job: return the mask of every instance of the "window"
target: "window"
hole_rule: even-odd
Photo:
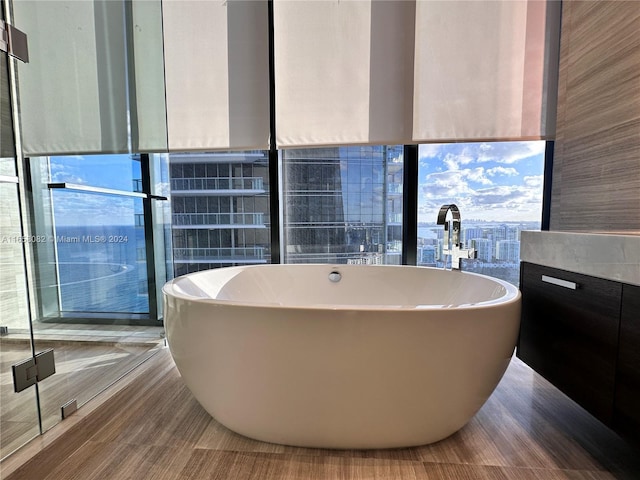
[[[350,146],[307,149],[282,150],[283,175],[284,245],[284,263],[400,264],[402,251],[401,215],[402,211],[403,146]]]
[[[53,321],[83,322],[87,320],[105,322],[116,318],[155,326],[161,317],[158,289],[172,272],[165,266],[166,258],[163,248],[166,241],[163,229],[165,220],[161,214],[166,194],[163,190],[166,181],[161,178],[166,168],[159,155],[106,154],[41,157],[28,158],[28,164],[33,186],[31,212],[36,240],[33,245],[36,261],[34,267],[36,271],[38,318]]]
[[[461,239],[465,246],[476,248],[477,260],[464,260],[464,270],[494,276],[518,285],[519,279],[520,233],[524,230],[540,230],[541,226],[544,165],[546,141],[530,141],[523,142],[461,143],[419,145],[418,215],[418,244],[417,261],[419,265],[443,267],[442,249],[443,227],[436,225],[437,212],[443,204],[455,203],[460,208],[462,219]]]
[[[261,151],[231,152],[170,154],[173,249],[175,274],[179,275],[212,268],[246,264],[268,263],[270,259],[269,169],[267,152]]]
[[[141,164],[139,156],[121,155],[97,155],[93,156],[70,156],[30,158],[33,172],[39,172],[41,190],[37,194],[39,206],[34,211],[40,241],[38,270],[43,292],[43,317],[55,317],[92,313],[125,313],[148,314],[150,310],[147,283],[146,251],[143,206],[143,194],[139,193],[141,185]],[[45,293],[49,289],[58,289],[58,302],[46,301],[56,298]]]

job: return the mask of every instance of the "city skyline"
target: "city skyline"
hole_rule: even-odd
[[[418,224],[433,223],[441,204],[456,203],[462,212],[463,221],[512,222],[540,222],[541,218],[545,141],[531,141],[527,142],[493,142],[446,144],[427,144],[419,146]],[[71,155],[60,157],[51,157],[51,181],[56,182],[65,182],[131,191],[132,165],[131,155],[95,155],[89,156]],[[110,198],[108,213],[103,208],[105,197],[101,195],[90,195],[67,192],[62,196],[57,196],[56,207],[60,222],[67,225],[130,225],[133,220],[132,211],[133,203],[131,198]]]

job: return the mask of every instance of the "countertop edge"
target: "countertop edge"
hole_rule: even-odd
[[[640,286],[640,235],[620,233],[621,232],[609,233],[564,232],[548,231],[523,231],[521,239],[521,250],[520,257],[521,261],[532,263],[573,272]]]

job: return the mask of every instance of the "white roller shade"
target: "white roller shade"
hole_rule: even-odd
[[[276,143],[280,148],[309,146],[554,138],[559,2],[530,1],[342,0],[274,0]],[[14,2],[14,23],[29,35],[30,64],[18,64],[19,95],[24,151],[29,155],[135,152],[264,149],[269,148],[269,66],[267,0],[138,0],[131,2],[115,0],[22,0]]]
[[[167,139],[163,48],[162,15],[162,8],[160,0],[131,1],[132,28],[128,31],[133,43],[134,71],[130,73],[134,80],[131,84],[132,151],[137,152],[165,152],[167,148]]]
[[[413,84],[413,50],[415,5],[413,1],[362,1],[328,0],[312,1],[274,0],[276,120],[276,142],[279,147],[293,147],[326,145],[404,143],[411,141],[411,116]]]
[[[560,2],[524,1],[418,1],[416,12],[416,45],[413,138],[415,142],[525,139],[552,139],[555,132],[555,110],[559,31],[558,26]]]
[[[15,22],[28,36],[30,63],[18,65],[19,97],[24,153],[28,155],[105,152],[125,152],[128,148],[125,61],[123,3],[110,1],[29,1],[13,1]]]
[[[170,151],[269,148],[269,91],[268,14],[266,1],[234,1],[165,0],[163,4],[168,136]]]
[[[8,56],[4,53],[0,53],[0,158],[14,157],[15,155],[13,124],[11,112],[9,83],[8,78],[8,66],[6,60]]]

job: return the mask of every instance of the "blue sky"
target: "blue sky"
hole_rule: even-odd
[[[77,156],[67,156],[51,157],[51,173],[53,182],[65,182],[128,191],[132,191],[132,178],[140,178],[139,162],[133,162],[129,155],[93,155],[84,157],[76,155]]]
[[[454,203],[460,208],[463,219],[481,219],[489,221],[540,221],[541,213],[545,141],[525,142],[438,144],[421,145],[419,149],[419,171],[418,222],[434,223],[441,204]]]
[[[137,198],[82,193],[70,191],[53,190],[53,197],[57,225],[62,226],[99,225],[134,225],[135,219],[135,213],[141,212],[142,200]],[[133,162],[129,155],[93,155],[91,156],[69,156],[51,157],[51,177],[53,182],[62,182],[127,191],[133,191],[133,178],[140,179],[139,162]]]

